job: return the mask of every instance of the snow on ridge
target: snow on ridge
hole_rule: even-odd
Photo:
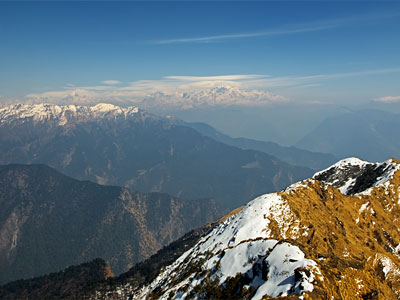
[[[201,246],[200,250],[216,247],[216,251],[229,247],[235,246],[244,241],[259,238],[270,238],[271,233],[268,227],[270,224],[270,219],[274,220],[279,228],[281,233],[284,238],[287,230],[294,221],[294,217],[289,206],[278,193],[272,193],[260,196],[248,203],[239,213],[223,222],[208,235],[212,238],[205,237],[205,241]]]
[[[372,189],[376,187],[383,186],[387,188],[393,178],[394,174],[400,169],[400,164],[396,163],[392,158],[381,163],[378,163],[374,164],[376,168],[383,167],[383,174],[376,179],[376,181],[372,186],[365,190],[359,193],[356,194],[358,195],[368,195],[371,193]]]
[[[275,296],[279,295],[300,294],[313,290],[313,284],[316,274],[320,274],[317,263],[312,260],[305,258],[305,254],[296,246],[286,242],[280,242],[274,239],[269,228],[273,219],[281,234],[280,238],[285,239],[288,228],[297,224],[293,214],[287,202],[276,192],[258,197],[247,204],[240,212],[221,223],[195,245],[161,273],[152,284],[142,289],[136,297],[138,299],[145,299],[149,292],[159,287],[167,289],[160,299],[167,299],[169,294],[172,290],[176,293],[174,299],[186,299],[189,294],[197,285],[201,286],[203,278],[193,274],[176,284],[171,281],[192,264],[201,263],[201,267],[195,267],[199,270],[205,270],[209,272],[207,277],[222,284],[230,278],[234,277],[239,273],[251,279],[247,286],[251,286],[257,290],[252,299],[259,300],[265,295]],[[189,287],[183,292],[179,290],[185,286]]]
[[[314,178],[321,174],[326,172],[332,168],[342,169],[349,166],[354,166],[363,167],[372,163],[360,159],[356,157],[350,157],[341,160],[332,165],[325,169],[317,172],[311,177]]]
[[[86,106],[68,105],[62,106],[54,104],[43,103],[39,104],[16,104],[0,108],[0,124],[8,123],[17,120],[21,120],[30,119],[41,122],[51,120],[58,121],[59,125],[63,125],[67,124],[69,120],[79,119],[102,118],[108,116],[128,118],[138,113],[139,109],[135,107],[122,108],[113,104],[100,103],[94,106]]]
[[[342,160],[325,169],[314,174],[312,178],[320,181],[327,185],[336,186],[342,194],[347,195],[351,194],[356,195],[368,195],[374,187],[381,186],[387,186],[392,178],[395,172],[400,169],[400,165],[391,159],[385,161],[381,163],[372,163],[353,157]],[[360,187],[357,180],[361,177],[368,181],[369,181],[367,185],[365,181]]]
[[[294,191],[299,188],[306,187],[307,187],[308,184],[312,184],[316,181],[312,178],[308,178],[308,179],[303,180],[292,184],[283,190],[283,192],[290,192]]]

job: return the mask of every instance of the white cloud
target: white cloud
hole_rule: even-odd
[[[383,97],[382,97],[374,99],[375,101],[380,102],[387,103],[391,103],[400,102],[400,96],[385,96]]]
[[[242,75],[237,75],[206,76],[166,76],[159,80],[141,80],[129,83],[130,85],[122,87],[118,90],[121,92],[135,92],[145,94],[159,92],[171,93],[175,92],[184,91],[188,92],[193,90],[208,89],[223,86],[229,86],[244,89],[251,89],[251,83],[255,80],[264,79],[270,76],[266,75],[262,75],[250,74]]]
[[[107,80],[100,82],[107,85],[116,85],[121,84],[121,82],[117,80]]]

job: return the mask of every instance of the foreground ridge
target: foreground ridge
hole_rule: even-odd
[[[250,202],[242,209],[222,222],[170,265],[163,269],[151,283],[138,288],[128,283],[115,286],[111,289],[99,289],[87,298],[94,299],[171,299],[262,299],[273,297],[292,299],[398,299],[400,295],[400,210],[400,163],[394,159],[375,164],[351,158],[339,162],[327,169],[317,173],[311,178],[292,185],[282,192],[263,195]]]

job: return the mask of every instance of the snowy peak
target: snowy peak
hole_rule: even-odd
[[[188,92],[180,91],[173,93],[169,93],[157,92],[149,95],[142,100],[141,104],[146,107],[156,106],[155,105],[172,108],[181,109],[190,109],[195,107],[218,106],[225,106],[248,105],[252,106],[263,105],[279,102],[285,102],[288,100],[281,96],[272,94],[268,92],[254,90],[248,91],[242,90],[237,87],[225,86],[220,86],[207,89],[196,90]]]
[[[339,189],[343,194],[348,195],[358,194],[362,192],[366,193],[370,188],[386,184],[389,180],[393,178],[394,173],[400,168],[400,163],[393,159],[388,160],[382,163],[371,163],[353,157],[351,158],[344,159],[340,161],[328,168],[315,174],[313,178],[326,184],[331,185]]]
[[[0,108],[0,124],[11,123],[17,121],[30,121],[41,122],[50,121],[58,123],[58,125],[65,125],[72,121],[81,121],[93,119],[110,118],[118,118],[127,119],[136,117],[144,112],[135,107],[122,108],[111,104],[100,103],[94,106],[84,106],[70,105],[62,106],[54,104],[17,104]]]

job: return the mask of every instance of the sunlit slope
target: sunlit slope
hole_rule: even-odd
[[[291,299],[397,299],[400,295],[400,230],[400,205],[399,201],[400,179],[400,163],[394,159],[381,163],[373,164],[353,158],[341,161],[311,178],[293,185],[280,193],[266,194],[255,199],[215,228],[167,268],[163,269],[155,280],[139,289],[129,285],[114,287],[114,292],[99,292],[96,297],[108,299],[112,295],[131,295],[136,299],[257,299],[280,297]]]

